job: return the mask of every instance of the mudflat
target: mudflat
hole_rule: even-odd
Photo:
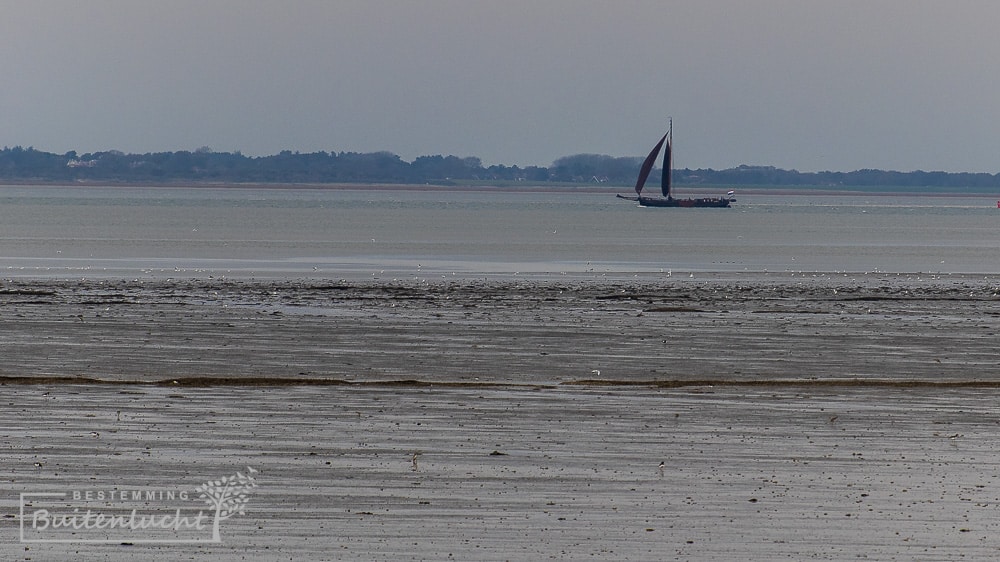
[[[854,274],[705,274],[612,280],[564,279],[411,280],[403,282],[170,280],[126,281],[6,281],[0,287],[3,405],[0,409],[4,492],[0,498],[4,559],[287,559],[615,559],[990,558],[1000,546],[997,524],[997,377],[995,351],[1000,320],[1000,278],[990,276]],[[20,494],[54,491],[194,487],[248,467],[258,472],[245,512],[223,521],[219,543],[187,544],[21,542]]]
[[[724,274],[628,280],[475,280],[406,282],[166,280],[132,281],[9,281],[0,285],[3,358],[0,377],[83,377],[102,381],[147,382],[178,379],[295,380],[365,382],[412,380],[431,383],[555,384],[591,380],[610,384],[682,381],[748,382],[790,379],[824,381],[831,379],[950,382],[993,381],[996,337],[1000,327],[1000,276],[860,274]]]

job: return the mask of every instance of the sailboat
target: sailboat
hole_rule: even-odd
[[[642,163],[635,188],[636,196],[625,196],[618,193],[617,197],[638,202],[639,206],[654,207],[730,207],[735,198],[733,191],[729,191],[725,197],[717,197],[686,199],[674,199],[671,194],[672,172],[672,118],[669,123],[668,132],[662,137]],[[662,198],[646,197],[642,195],[642,190],[661,149],[663,149],[663,159],[661,185]]]

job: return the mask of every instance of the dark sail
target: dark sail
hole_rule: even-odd
[[[665,146],[663,161],[663,166],[661,182],[661,187],[662,195],[666,198],[670,198],[672,162],[672,148],[671,143],[669,140]]]
[[[667,134],[668,139],[665,146],[663,160],[661,184],[661,190],[663,197],[670,199],[670,194],[672,174],[672,119]]]
[[[641,195],[641,192],[655,162],[657,156],[667,137],[666,133],[655,146],[643,162],[640,171],[635,188],[636,193]]]

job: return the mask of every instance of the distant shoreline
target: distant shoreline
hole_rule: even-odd
[[[538,184],[513,185],[461,184],[452,185],[430,184],[362,183],[309,183],[277,182],[273,183],[257,182],[122,182],[86,181],[74,182],[39,180],[0,180],[0,189],[14,187],[90,188],[113,189],[117,188],[180,189],[208,188],[215,189],[282,189],[354,191],[449,192],[538,193],[559,194],[606,194],[629,193],[633,190],[627,186],[564,185],[557,186]],[[1000,199],[1000,190],[996,193],[971,190],[967,191],[932,192],[884,188],[879,190],[858,186],[827,187],[733,186],[692,186],[680,185],[679,190],[686,194],[698,195],[717,193],[721,190],[735,189],[738,199],[741,194],[776,196],[782,195],[801,196],[856,196],[860,195],[878,197],[995,197]]]

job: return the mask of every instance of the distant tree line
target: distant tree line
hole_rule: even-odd
[[[848,172],[801,172],[794,170],[784,170],[769,166],[752,166],[742,165],[735,168],[723,170],[684,169],[675,171],[673,176],[677,183],[723,185],[800,186],[812,186],[833,188],[842,187],[888,187],[911,188],[935,187],[950,188],[1000,188],[1000,174],[980,173],[953,173],[938,171],[917,171],[905,172],[865,169]]]
[[[0,180],[13,181],[73,182],[78,181],[141,182],[320,183],[395,183],[452,185],[457,184],[501,182],[596,184],[627,186],[634,183],[642,157],[616,157],[594,154],[578,154],[557,159],[550,167],[492,165],[485,168],[478,157],[421,156],[409,163],[392,153],[317,152],[307,153],[284,151],[271,156],[249,157],[237,152],[216,152],[206,147],[191,151],[127,154],[116,150],[79,154],[75,151],[57,154],[16,146],[0,149]],[[740,166],[729,169],[680,169],[673,171],[676,184],[719,186],[746,186],[897,187],[1000,188],[1000,174],[928,172],[899,172],[867,169],[850,172],[802,172],[766,166]]]

